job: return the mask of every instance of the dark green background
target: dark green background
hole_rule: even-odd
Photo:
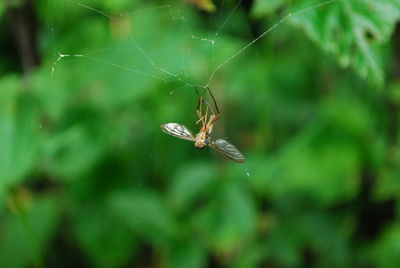
[[[216,9],[211,14],[201,10],[202,0],[198,7],[183,1],[83,0],[79,2],[57,0],[25,1],[0,1],[0,267],[351,267],[400,267],[400,226],[399,222],[400,180],[399,114],[400,104],[400,53],[399,0],[337,0],[322,6],[309,9],[324,0],[265,0],[243,1],[232,14],[236,1],[214,1]],[[235,163],[209,149],[197,150],[192,143],[166,135],[159,130],[162,123],[178,122],[195,131],[197,97],[193,88],[158,69],[163,68],[190,83],[205,85],[214,69],[291,12],[293,15],[218,70],[210,83],[221,110],[221,116],[215,127],[214,138],[226,138],[240,149],[247,158],[244,164]],[[164,79],[167,83],[127,69],[131,68]],[[112,20],[84,5],[117,17]],[[215,40],[214,44],[194,37]],[[144,52],[135,46],[132,36]],[[154,61],[154,67],[145,55]]]

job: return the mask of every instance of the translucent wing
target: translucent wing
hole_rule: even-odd
[[[176,123],[169,123],[165,124],[162,124],[161,127],[162,131],[170,135],[183,139],[191,141],[193,141],[196,139],[195,138],[191,132],[184,126],[180,124]]]
[[[235,146],[223,139],[219,139],[210,144],[210,146],[218,152],[233,160],[237,162],[243,162],[245,161],[245,157],[243,155]]]

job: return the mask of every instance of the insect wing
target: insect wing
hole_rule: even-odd
[[[233,160],[237,162],[243,162],[245,161],[245,157],[243,155],[235,146],[223,139],[219,139],[210,144],[210,146],[218,152]]]
[[[161,127],[162,131],[170,135],[183,139],[191,141],[195,141],[193,140],[195,139],[192,133],[184,126],[180,124],[176,123],[169,123],[165,124],[162,124]]]

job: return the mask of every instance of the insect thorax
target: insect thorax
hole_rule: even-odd
[[[203,149],[206,146],[211,143],[211,140],[208,134],[202,131],[196,135],[195,142],[195,147],[199,149]]]

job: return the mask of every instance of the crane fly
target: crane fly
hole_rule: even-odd
[[[243,155],[234,145],[223,139],[212,140],[211,135],[214,125],[219,117],[219,110],[216,101],[211,91],[208,87],[204,87],[204,93],[201,97],[196,90],[198,97],[198,102],[196,111],[199,119],[195,124],[199,130],[198,134],[194,135],[187,127],[178,123],[170,123],[162,124],[161,127],[162,131],[168,134],[176,137],[194,142],[195,148],[202,149],[207,146],[211,147],[211,148],[232,160],[240,163],[245,161],[245,157]],[[208,91],[214,103],[215,111],[207,101],[205,97],[206,89]],[[207,107],[204,116],[202,111],[203,104]]]

